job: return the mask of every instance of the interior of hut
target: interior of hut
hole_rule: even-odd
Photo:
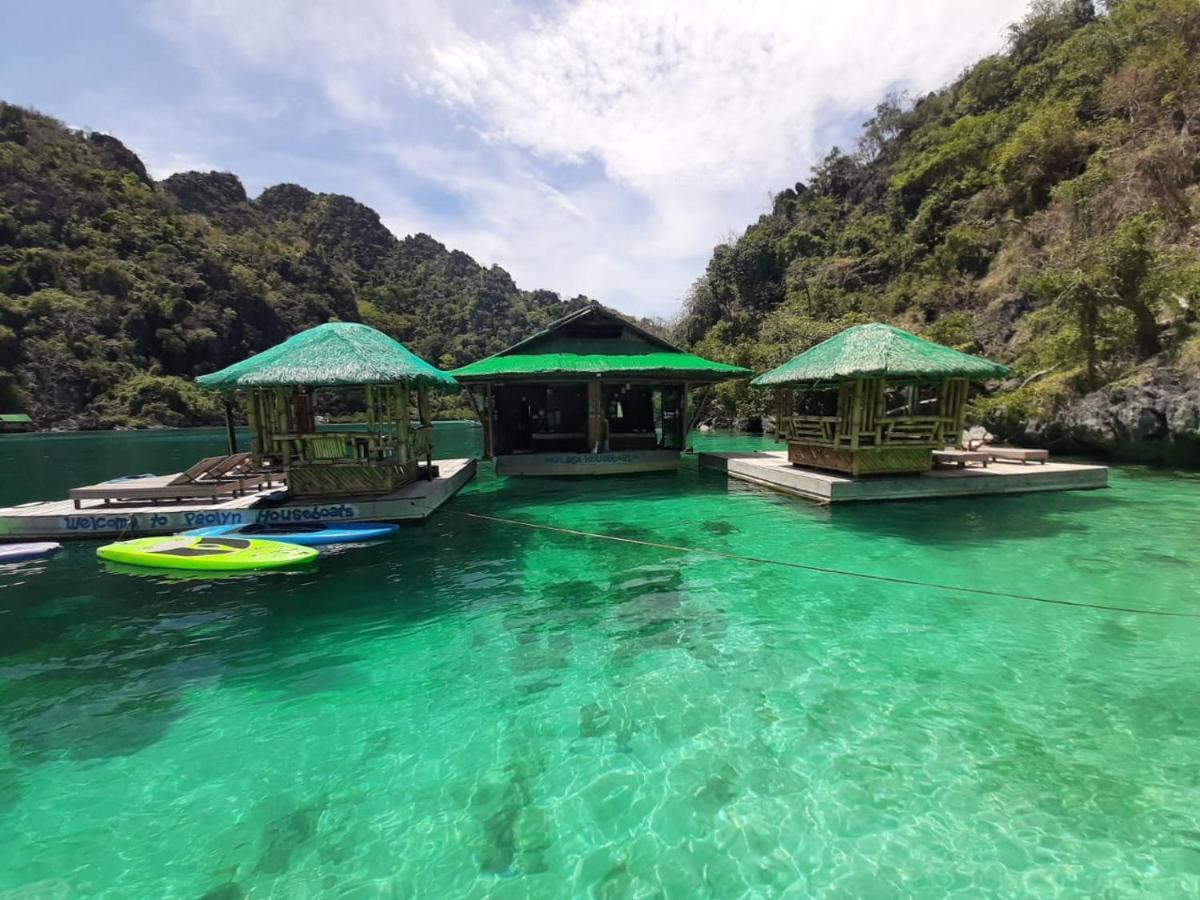
[[[249,390],[245,397],[254,457],[263,465],[285,469],[294,492],[323,493],[322,484],[327,481],[329,491],[340,485],[366,491],[388,489],[417,477],[420,462],[430,466],[432,425],[426,387],[412,389],[403,384],[318,389],[306,387]],[[353,427],[317,429],[314,402],[317,390],[335,391],[361,403],[365,421]],[[353,466],[392,470],[389,478],[365,473],[353,478],[343,467],[335,478],[328,466]]]
[[[499,385],[492,390],[495,413],[495,452],[502,454],[520,454],[554,452],[584,453],[596,449],[588,445],[588,384],[584,382],[546,384],[531,382]],[[635,383],[603,383],[601,387],[602,414],[607,424],[607,449],[612,451],[678,449],[683,448],[682,386]]]

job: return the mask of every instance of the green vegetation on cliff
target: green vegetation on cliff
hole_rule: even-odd
[[[40,426],[185,425],[219,421],[220,407],[185,379],[217,369],[281,341],[297,330],[329,320],[365,321],[399,339],[419,355],[447,369],[502,349],[585,300],[564,301],[550,291],[520,291],[502,268],[484,268],[463,252],[451,251],[424,233],[397,240],[373,211],[345,196],[316,194],[296,185],[278,185],[249,200],[237,176],[221,173],[180,173],[155,184],[138,158],[112,136],[75,132],[42,115],[0,102],[0,410],[28,410]]]
[[[1024,21],[1012,27],[1006,51],[978,62],[949,87],[910,103],[896,96],[881,102],[852,154],[834,149],[815,167],[809,180],[775,196],[773,207],[732,244],[717,246],[703,277],[693,286],[677,326],[679,338],[700,355],[765,370],[848,325],[875,319],[892,322],[934,340],[1013,365],[1018,376],[974,409],[992,425],[1018,434],[1100,387],[1143,379],[1150,370],[1179,372],[1185,381],[1200,369],[1196,314],[1200,295],[1200,4],[1193,0],[1111,0],[1099,16],[1089,1],[1037,3]],[[766,398],[739,385],[726,388],[723,398],[730,411],[758,412]]]

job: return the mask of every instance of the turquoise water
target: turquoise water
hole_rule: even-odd
[[[1200,548],[1200,477],[1132,467],[1115,471],[1109,491],[821,508],[697,471],[589,481],[496,478],[483,466],[479,478],[426,525],[405,529],[397,541],[330,554],[312,571],[201,581],[105,572],[82,542],[50,561],[0,572],[0,896],[179,897],[596,897],[1195,896],[1200,890]],[[161,471],[222,447],[219,432],[0,439],[0,470],[28,473],[0,502],[34,499],[119,471]],[[817,573],[779,563],[810,565],[1167,615],[1037,602]],[[460,454],[478,435],[447,425],[437,440],[442,455]],[[763,446],[754,438],[702,436],[708,446]]]

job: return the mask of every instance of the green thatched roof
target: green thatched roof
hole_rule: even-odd
[[[419,358],[398,342],[379,331],[364,324],[339,322],[320,325],[297,334],[282,343],[215,373],[199,377],[196,381],[204,387],[226,390],[268,387],[306,386],[345,386],[402,383],[454,389],[458,387],[454,378]]]
[[[452,371],[454,376],[465,381],[522,376],[634,375],[705,380],[743,377],[751,373],[748,369],[711,361],[683,352],[653,352],[637,354],[585,354],[557,352],[551,353],[496,356],[481,360]]]
[[[614,376],[659,378],[695,382],[711,382],[750,375],[749,370],[736,366],[710,361],[683,351],[595,302],[551,323],[542,330],[502,352],[451,371],[455,377],[465,382],[482,382],[506,379],[546,379]]]
[[[1005,376],[1009,370],[1004,366],[930,342],[895,327],[879,322],[849,328],[794,357],[786,363],[755,378],[750,384],[761,387],[799,383],[834,382],[857,377],[880,376],[898,378],[923,378],[964,377],[978,379]]]

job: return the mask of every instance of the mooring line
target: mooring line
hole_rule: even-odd
[[[683,553],[695,553],[725,559],[763,565],[772,565],[818,573],[900,585],[920,587],[942,591],[1106,611],[1179,618],[1200,618],[1200,613],[1123,607],[1021,594],[995,590],[936,583],[768,558],[747,556],[703,548],[689,547],[552,526],[495,516],[464,512],[458,514],[465,517],[531,529],[548,531],[568,535],[643,546]]]

